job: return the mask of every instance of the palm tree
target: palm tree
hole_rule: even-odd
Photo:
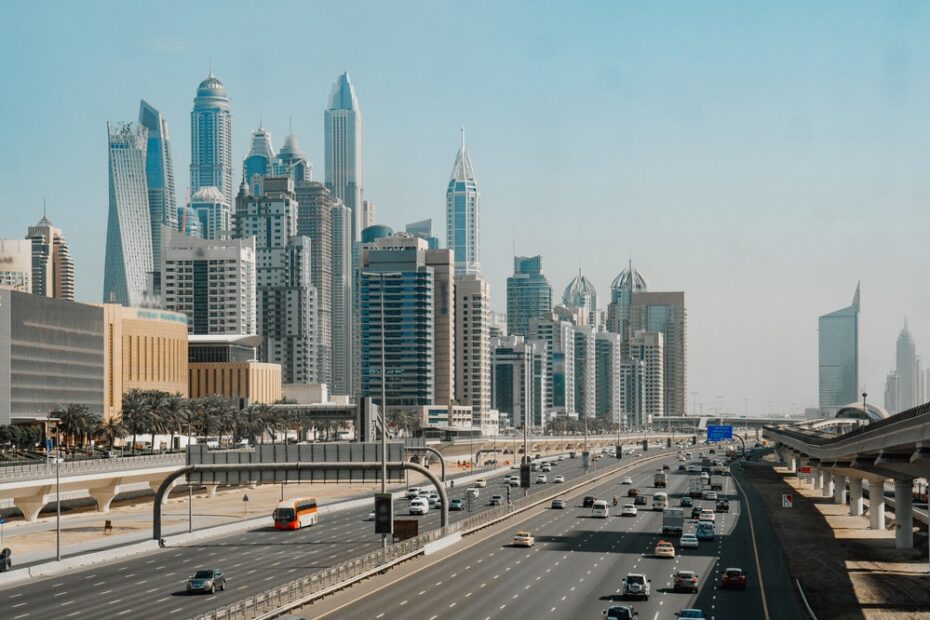
[[[179,393],[169,394],[165,396],[163,413],[164,415],[163,422],[166,429],[170,429],[171,437],[170,446],[174,445],[173,439],[176,433],[182,435],[182,425],[186,419],[185,412],[189,405],[189,400],[185,398]]]
[[[127,436],[128,432],[120,419],[116,417],[109,417],[97,426],[96,436],[106,441],[109,446],[113,448],[117,438],[121,439]]]
[[[73,446],[77,437],[81,436],[81,447],[83,448],[86,442],[85,438],[90,429],[93,422],[93,418],[88,407],[84,405],[75,404],[71,404],[63,408],[59,408],[52,412],[52,416],[59,419],[58,426],[59,435],[64,435],[67,444]]]
[[[133,388],[123,394],[122,401],[122,422],[128,432],[132,434],[132,449],[135,453],[137,434],[142,430],[147,413],[148,399],[144,391],[138,388]]]

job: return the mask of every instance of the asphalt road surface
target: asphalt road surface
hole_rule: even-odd
[[[34,618],[77,618],[81,620],[101,618],[186,618],[239,600],[376,549],[380,546],[382,536],[374,534],[374,524],[366,520],[369,507],[324,515],[318,525],[298,531],[280,532],[270,528],[260,528],[181,547],[173,547],[153,553],[35,581],[0,591],[0,616],[5,620],[26,620]],[[227,590],[213,595],[187,595],[186,579],[200,568],[219,568],[227,574]],[[563,474],[567,484],[583,474],[580,459],[568,459],[555,465],[548,475],[550,484],[534,485],[532,492],[551,490],[553,476]],[[439,510],[433,510],[425,517],[406,516],[407,501],[396,502],[394,514],[420,519],[420,532],[439,527]],[[507,495],[499,480],[489,479],[489,483],[472,506],[473,510],[485,509],[491,494]],[[449,489],[449,498],[464,497],[464,488]],[[469,512],[450,512],[451,520],[462,519]],[[597,467],[616,465],[616,460],[604,458]],[[514,498],[522,492],[514,489]],[[267,506],[269,514],[275,507]]]
[[[604,500],[627,493],[618,476],[570,495],[567,510],[547,509],[529,519],[462,550],[425,569],[406,576],[375,592],[354,597],[351,589],[338,595],[344,602],[333,599],[316,608],[312,604],[297,613],[302,617],[347,619],[442,618],[482,619],[549,618],[600,618],[610,604],[632,604],[641,620],[672,619],[681,608],[701,608],[709,619],[803,619],[772,530],[758,499],[750,492],[753,525],[761,559],[762,582],[757,567],[748,515],[733,477],[728,477],[722,496],[730,499],[730,513],[717,513],[715,541],[701,542],[699,549],[680,550],[677,539],[661,536],[661,513],[641,507],[636,517],[619,517],[619,508],[612,508],[608,519],[593,519],[590,508],[581,508],[581,498],[590,493]],[[646,574],[652,581],[652,594],[648,601],[621,601],[621,579],[629,572]],[[677,506],[693,475],[677,471],[678,461],[672,459],[667,491],[672,506]],[[741,567],[749,577],[746,591],[720,590],[721,571],[729,567]],[[700,577],[699,593],[677,593],[671,588],[676,570],[694,570]],[[652,487],[653,463],[637,469],[632,475],[633,486],[649,495],[657,491]],[[536,536],[536,545],[530,549],[510,547],[512,533],[517,530],[527,529]],[[675,542],[676,559],[653,558],[655,544],[662,538]],[[685,532],[693,530],[694,522],[687,520]]]

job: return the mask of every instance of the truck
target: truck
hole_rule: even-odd
[[[711,459],[704,457],[701,463],[701,471],[710,473],[712,465]]]
[[[702,497],[704,488],[704,484],[702,478],[696,478],[689,481],[689,496],[693,498],[698,498]]]
[[[662,514],[662,533],[665,535],[674,535],[679,536],[683,533],[684,525],[684,510],[681,508],[665,508]]]
[[[722,491],[724,486],[724,476],[720,475],[712,475],[710,479],[710,489],[715,490]]]
[[[667,485],[667,480],[666,473],[662,470],[656,470],[654,477],[654,487],[659,488],[665,488]]]

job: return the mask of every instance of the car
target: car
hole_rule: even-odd
[[[691,533],[686,533],[681,536],[679,540],[679,545],[681,549],[690,548],[699,548],[699,542],[695,534]]]
[[[420,496],[421,487],[412,487],[408,488],[405,494],[405,499],[413,499]]]
[[[632,485],[632,478],[629,476],[625,476],[621,478],[621,480],[620,484],[623,485]]]
[[[621,594],[623,598],[641,598],[648,601],[651,591],[651,580],[647,578],[645,574],[636,574],[630,573],[623,579],[621,589]]]
[[[519,476],[509,474],[505,476],[504,475],[502,483],[508,486],[512,478],[516,478],[519,482]]]
[[[449,511],[463,511],[465,508],[465,504],[464,500],[460,498],[456,498],[449,501]]]
[[[502,495],[496,494],[497,495],[492,495],[489,501],[489,506],[500,506],[504,499]]]
[[[701,505],[696,504],[692,506],[691,517],[693,519],[699,519],[701,514],[704,510]]]
[[[678,457],[678,459],[681,463],[682,462],[686,461],[686,458],[682,455]]]
[[[674,546],[671,542],[660,540],[657,544],[654,551],[655,557],[658,557],[674,559],[676,554]]]
[[[428,498],[431,493],[431,491],[421,488],[418,493],[418,497],[423,498]]]
[[[627,496],[630,497],[635,497],[639,495],[639,491],[636,487],[631,487],[627,492]]]
[[[718,498],[717,492],[712,490],[708,490],[703,492],[703,499],[708,500],[717,500]]]
[[[593,496],[588,495],[583,498],[583,502],[582,507],[586,508],[590,508],[593,507],[594,503],[597,499]]]
[[[546,472],[548,473],[552,471],[552,467],[551,464],[547,463],[542,465],[541,470],[542,472]]]
[[[648,505],[648,501],[646,496],[642,495],[637,495],[634,499],[634,505],[641,506],[639,505],[643,506]]]
[[[662,470],[666,471],[670,470],[670,466],[667,464],[663,464],[662,466]]]
[[[702,509],[702,510],[698,518],[699,521],[706,521],[715,522],[715,513],[708,509]]]
[[[564,455],[559,455],[557,460],[560,462],[565,460],[566,458],[566,456]]]
[[[212,594],[217,590],[226,590],[226,578],[222,571],[218,569],[203,569],[198,571],[187,580],[187,593],[199,592]]]
[[[687,471],[686,465],[680,464],[677,469],[679,471]]]
[[[374,521],[376,515],[374,510],[371,510],[368,514],[366,520],[369,521]]]
[[[470,487],[466,489],[466,493],[470,494],[474,498],[478,498],[479,496],[479,489],[476,487]]]
[[[675,613],[679,619],[690,620],[706,620],[706,616],[702,610],[694,608],[687,608]]]
[[[700,467],[696,465],[688,465],[686,468],[686,472],[689,473],[699,473],[700,471]]]
[[[552,499],[551,506],[552,509],[566,509],[566,503],[564,499],[560,498]]]
[[[621,508],[620,516],[627,517],[627,516],[636,517],[638,513],[636,506],[633,504],[624,504]]]
[[[429,506],[428,502],[425,498],[419,497],[418,498],[411,500],[409,507],[409,515],[424,515],[428,514],[429,510]]]
[[[676,591],[683,591],[698,592],[698,576],[694,571],[686,570],[682,570],[675,573],[673,586]]]
[[[514,534],[512,541],[512,546],[517,547],[532,547],[535,543],[534,535],[527,531],[519,531]]]
[[[479,488],[483,488],[487,487],[487,480],[483,478],[479,478],[474,481],[474,486]]]
[[[622,605],[614,605],[602,611],[604,620],[632,620],[638,616],[638,613],[634,610],[632,606]]]
[[[440,494],[436,491],[431,491],[427,497],[427,500],[431,502],[440,500]]]
[[[520,478],[517,476],[513,476],[515,477],[511,477],[509,484],[510,487],[516,487],[520,486]]]
[[[536,483],[539,484],[544,484],[548,482],[547,476],[543,474],[541,474],[536,477]]]
[[[564,475],[555,475],[553,479],[553,483],[564,483],[565,479]]]
[[[729,503],[727,499],[717,500],[715,507],[716,512],[728,512],[729,508]]]
[[[679,505],[681,507],[692,507],[693,505],[693,499],[688,496],[684,496],[680,498]]]
[[[745,589],[747,580],[746,574],[744,572],[741,568],[728,568],[723,572],[721,586],[723,588],[728,588]]]

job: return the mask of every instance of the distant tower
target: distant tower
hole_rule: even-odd
[[[330,191],[350,209],[352,216],[352,242],[360,240],[362,197],[362,141],[361,114],[355,91],[347,73],[343,73],[338,78],[333,87],[324,117],[325,169],[325,184]]]
[[[858,321],[860,309],[860,289],[858,284],[852,302],[849,306],[819,317],[819,404],[824,415],[833,416],[842,407],[859,400],[858,348]]]
[[[462,129],[460,149],[457,154],[446,194],[447,240],[447,247],[453,250],[456,273],[480,273],[480,197],[477,181],[470,158],[466,149],[464,129]]]
[[[261,179],[268,175],[272,174],[272,168],[275,157],[270,131],[260,126],[253,131],[250,151],[243,161],[243,182],[247,184],[252,195],[259,195],[261,191]]]
[[[562,301],[563,305],[567,307],[581,312],[586,322],[585,324],[598,331],[597,306],[597,296],[596,291],[592,283],[584,276],[579,268],[577,276],[571,281],[564,291]]]
[[[140,306],[143,301],[153,264],[151,227],[146,174],[147,130],[136,123],[107,123],[109,147],[109,208],[104,279],[103,301],[129,306]]]
[[[191,134],[190,195],[193,196],[200,187],[215,186],[224,194],[226,204],[234,205],[235,189],[233,185],[232,164],[231,121],[230,101],[224,85],[211,73],[198,87],[191,116]]]
[[[294,179],[295,184],[303,182],[308,182],[312,181],[312,165],[306,158],[296,138],[293,134],[289,134],[285,139],[284,144],[278,153],[274,168],[276,176],[289,176]]]
[[[918,357],[916,353],[916,346],[908,326],[906,318],[903,327],[898,337],[896,345],[896,374],[898,378],[898,389],[899,397],[898,408],[895,412],[910,409],[920,404],[922,394],[920,389],[921,381]]]
[[[153,274],[153,292],[159,292],[161,288],[161,246],[162,225],[167,226],[174,231],[177,227],[177,215],[174,176],[169,147],[169,140],[167,124],[160,112],[144,100],[140,100],[139,124],[148,130],[146,156],[146,179],[148,194],[152,243],[153,263],[151,270]]]
[[[35,226],[28,227],[26,238],[32,241],[32,290],[34,294],[74,301],[74,267],[69,247],[61,232],[44,216]]]
[[[552,289],[547,279],[542,273],[542,256],[532,257],[514,257],[514,274],[507,279],[506,289],[507,295],[507,323],[509,335],[528,335],[529,327],[531,319],[541,319],[547,317],[551,311],[552,305]]]

